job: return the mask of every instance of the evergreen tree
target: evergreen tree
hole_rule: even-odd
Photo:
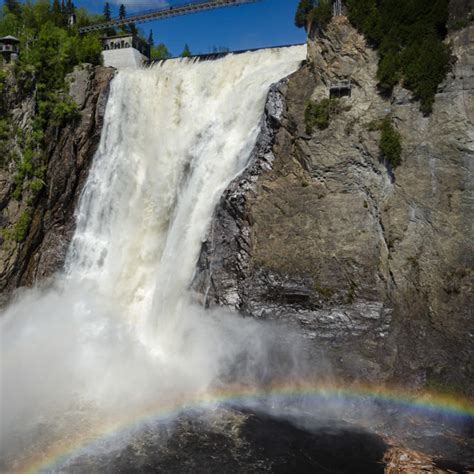
[[[182,54],[181,52],[181,57],[186,58],[191,56],[191,52],[189,47],[186,43],[183,50]]]
[[[18,0],[4,0],[4,3],[9,12],[15,14],[15,15],[19,15],[21,13],[21,9]]]
[[[153,33],[151,29],[150,30],[148,38],[148,45],[149,43],[150,47],[153,47],[154,46],[154,42]]]
[[[61,9],[60,5],[59,0],[54,0],[52,9],[53,13],[59,15],[61,13]]]
[[[306,26],[308,14],[309,14],[313,7],[313,3],[312,0],[300,0],[297,9],[295,16],[295,27],[301,28]]]
[[[119,19],[123,20],[126,16],[126,10],[124,4],[121,4],[119,8]]]
[[[111,19],[111,10],[109,2],[105,2],[103,14],[105,21],[110,21]]]
[[[64,13],[66,10],[65,4],[65,0],[62,0],[61,5],[61,11]]]
[[[151,51],[151,59],[161,60],[171,58],[171,54],[168,49],[164,43],[159,43],[157,46],[152,48]]]

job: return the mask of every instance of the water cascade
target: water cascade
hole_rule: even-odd
[[[65,271],[46,288],[36,288],[19,294],[1,317],[2,457],[28,457],[27,450],[40,450],[74,430],[80,430],[91,424],[91,412],[103,421],[127,410],[136,410],[159,397],[171,398],[182,392],[206,389],[221,373],[225,364],[247,347],[257,362],[265,359],[264,339],[254,322],[235,321],[235,317],[206,311],[194,304],[188,291],[202,242],[208,229],[216,203],[229,182],[244,169],[259,132],[260,122],[269,86],[296,70],[305,56],[305,47],[291,47],[229,56],[215,61],[172,60],[146,70],[120,71],[112,83],[101,142],[77,210],[77,229],[67,257]]]

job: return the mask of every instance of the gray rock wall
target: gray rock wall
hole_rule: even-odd
[[[110,82],[114,74],[114,69],[85,65],[77,68],[69,77],[71,95],[78,105],[79,118],[72,123],[60,129],[49,130],[47,140],[50,145],[46,151],[47,159],[46,185],[34,201],[32,221],[25,242],[18,243],[11,239],[1,239],[0,256],[0,292],[5,300],[11,290],[19,286],[29,285],[48,277],[60,268],[64,261],[65,255],[74,227],[74,209],[100,138]],[[13,226],[27,206],[31,206],[27,192],[21,201],[14,200],[13,195],[15,170],[12,163],[10,166],[0,169],[0,207],[2,228],[8,229]],[[9,106],[14,123],[23,129],[30,128],[35,106],[34,97],[22,98],[19,102],[15,94],[11,94]]]
[[[409,92],[399,87],[390,100],[379,96],[376,85],[377,53],[369,48],[343,16],[335,20],[324,34],[311,31],[308,46],[308,63],[287,80],[271,90],[262,132],[249,168],[229,186],[216,212],[212,229],[201,254],[195,284],[209,305],[228,305],[252,317],[281,320],[303,332],[313,343],[315,354],[322,351],[332,363],[335,374],[373,381],[395,380],[416,386],[449,387],[472,393],[474,342],[472,282],[473,257],[474,75],[474,26],[452,34],[450,40],[456,61],[451,74],[440,87],[432,116],[424,117]],[[341,98],[342,111],[333,118],[328,129],[307,134],[303,114],[308,100],[327,98],[330,82],[352,76],[352,97]],[[390,113],[403,139],[403,164],[393,171],[379,159],[380,132],[372,124]]]

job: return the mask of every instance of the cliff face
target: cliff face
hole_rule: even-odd
[[[2,238],[0,253],[0,293],[25,285],[30,285],[53,274],[63,263],[74,225],[74,210],[91,161],[99,142],[108,94],[109,84],[114,74],[112,69],[85,65],[75,70],[68,78],[70,85],[70,94],[78,106],[79,116],[74,122],[62,128],[48,130],[47,168],[44,181],[46,185],[34,199],[32,207],[31,225],[24,241],[19,243],[12,239]],[[10,163],[9,167],[1,167],[0,172],[0,204],[2,228],[7,229],[15,225],[29,203],[27,199],[19,201],[12,196],[15,176],[14,164]],[[34,97],[26,98],[19,102],[14,100],[16,95],[12,94],[8,104],[14,125],[26,129],[30,129],[35,106]]]
[[[325,33],[310,34],[307,64],[271,92],[267,106],[265,123],[249,169],[231,184],[221,201],[199,261],[195,287],[207,297],[207,304],[232,306],[252,317],[281,320],[304,332],[314,343],[314,351],[323,352],[339,375],[373,380],[402,380],[406,384],[440,386],[445,384],[473,393],[474,336],[472,318],[474,125],[474,29],[473,25],[450,36],[455,62],[453,70],[439,89],[432,115],[424,117],[409,92],[399,87],[390,100],[379,96],[376,85],[377,55],[343,17],[334,20]],[[307,134],[303,116],[308,99],[326,99],[330,82],[351,76],[353,95],[340,99],[341,111],[333,117],[328,129]],[[379,159],[380,133],[374,125],[390,113],[403,140],[402,164],[393,171]]]

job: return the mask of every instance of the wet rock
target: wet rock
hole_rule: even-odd
[[[474,355],[472,272],[474,267],[473,236],[474,92],[474,26],[455,32],[449,38],[456,60],[453,70],[439,89],[432,116],[424,117],[409,92],[399,87],[391,100],[378,95],[376,75],[378,56],[342,16],[333,21],[325,33],[310,32],[307,65],[272,89],[266,108],[261,133],[247,170],[227,188],[215,213],[211,230],[201,252],[194,287],[203,294],[208,305],[227,305],[255,318],[280,320],[303,332],[332,362],[334,371],[340,375],[378,381],[389,380],[415,385],[449,385],[467,393],[474,393],[472,359]],[[327,98],[330,83],[350,77],[352,81],[352,96],[340,98],[341,111],[332,118],[328,128],[307,133],[303,115],[308,100]],[[380,160],[378,122],[390,112],[403,140],[402,165],[393,170]]]

